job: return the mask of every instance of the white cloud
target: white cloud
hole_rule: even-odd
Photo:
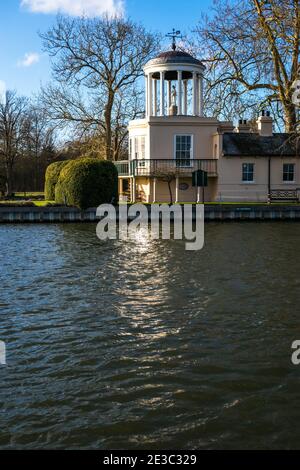
[[[6,83],[4,81],[0,80],[0,100],[4,100],[5,99],[6,87]]]
[[[123,13],[124,9],[124,0],[21,0],[21,6],[25,7],[30,11],[36,13],[56,13],[58,12],[68,14],[72,16],[82,16],[93,17],[100,16],[106,13],[112,15],[119,15]]]
[[[29,67],[36,63],[38,63],[40,59],[40,57],[38,53],[26,53],[23,59],[19,61],[17,65],[20,67]]]

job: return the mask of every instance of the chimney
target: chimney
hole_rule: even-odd
[[[234,130],[234,132],[239,133],[250,133],[251,126],[248,124],[247,120],[240,119],[238,125]]]
[[[261,136],[272,136],[273,134],[273,119],[271,116],[269,111],[265,112],[265,110],[262,110],[261,115],[258,119],[257,122],[258,131]]]

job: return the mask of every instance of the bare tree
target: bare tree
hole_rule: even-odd
[[[24,142],[25,128],[27,113],[28,102],[26,98],[17,96],[16,92],[10,91],[6,91],[4,98],[0,102],[0,157],[3,161],[6,173],[6,195],[9,196],[13,193],[13,171],[17,158],[22,155],[22,151]]]
[[[36,187],[41,177],[41,171],[42,169],[40,164],[42,155],[50,149],[54,149],[54,129],[50,124],[44,109],[42,107],[37,101],[29,104],[24,125],[24,154],[28,157],[32,157],[35,163],[34,182],[34,187]]]
[[[300,9],[299,0],[235,0],[230,2],[226,0],[215,0],[213,17],[204,17],[197,29],[200,50],[206,55],[206,64],[208,68],[208,85],[207,102],[216,104],[216,112],[231,115],[235,112],[242,112],[250,107],[254,110],[267,104],[274,106],[274,110],[282,111],[286,130],[291,133],[294,129],[297,121],[297,114],[292,98],[294,91],[294,82],[298,78],[300,33]]]
[[[118,17],[113,18],[91,19],[84,18],[74,19],[63,17],[58,17],[56,25],[45,34],[41,35],[45,49],[53,59],[52,64],[53,75],[58,85],[49,87],[43,91],[43,96],[46,106],[56,121],[64,124],[70,123],[78,129],[89,132],[92,130],[105,136],[105,154],[107,159],[111,160],[117,157],[120,145],[126,133],[124,121],[135,116],[137,111],[132,104],[136,102],[136,95],[138,88],[139,78],[142,74],[142,67],[149,58],[156,52],[158,45],[158,40],[156,36],[147,32],[143,27],[132,22]],[[131,96],[131,105],[127,104]]]
[[[174,170],[170,169],[170,170],[161,168],[163,169],[156,169],[153,173],[153,177],[157,178],[166,183],[167,183],[170,197],[170,203],[172,206],[173,202],[172,182],[175,181],[177,174],[176,170]]]

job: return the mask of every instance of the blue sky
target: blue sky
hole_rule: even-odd
[[[185,32],[193,29],[202,12],[209,12],[213,0],[152,0],[0,0],[0,93],[5,85],[7,89],[16,89],[21,94],[29,95],[38,91],[41,83],[46,83],[50,78],[50,64],[47,56],[41,51],[41,42],[37,31],[45,31],[54,23],[58,7],[66,13],[74,15],[80,14],[83,7],[87,15],[100,15],[105,10],[113,11],[122,9],[126,15],[137,21],[142,22],[147,28],[165,33],[169,32],[174,27]]]

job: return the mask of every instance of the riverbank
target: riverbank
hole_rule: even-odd
[[[205,221],[228,221],[279,220],[300,220],[300,204],[275,204],[267,205],[261,204],[209,204],[205,205]],[[76,208],[64,207],[0,207],[0,223],[76,223],[97,222],[96,209],[90,209],[83,211]]]

